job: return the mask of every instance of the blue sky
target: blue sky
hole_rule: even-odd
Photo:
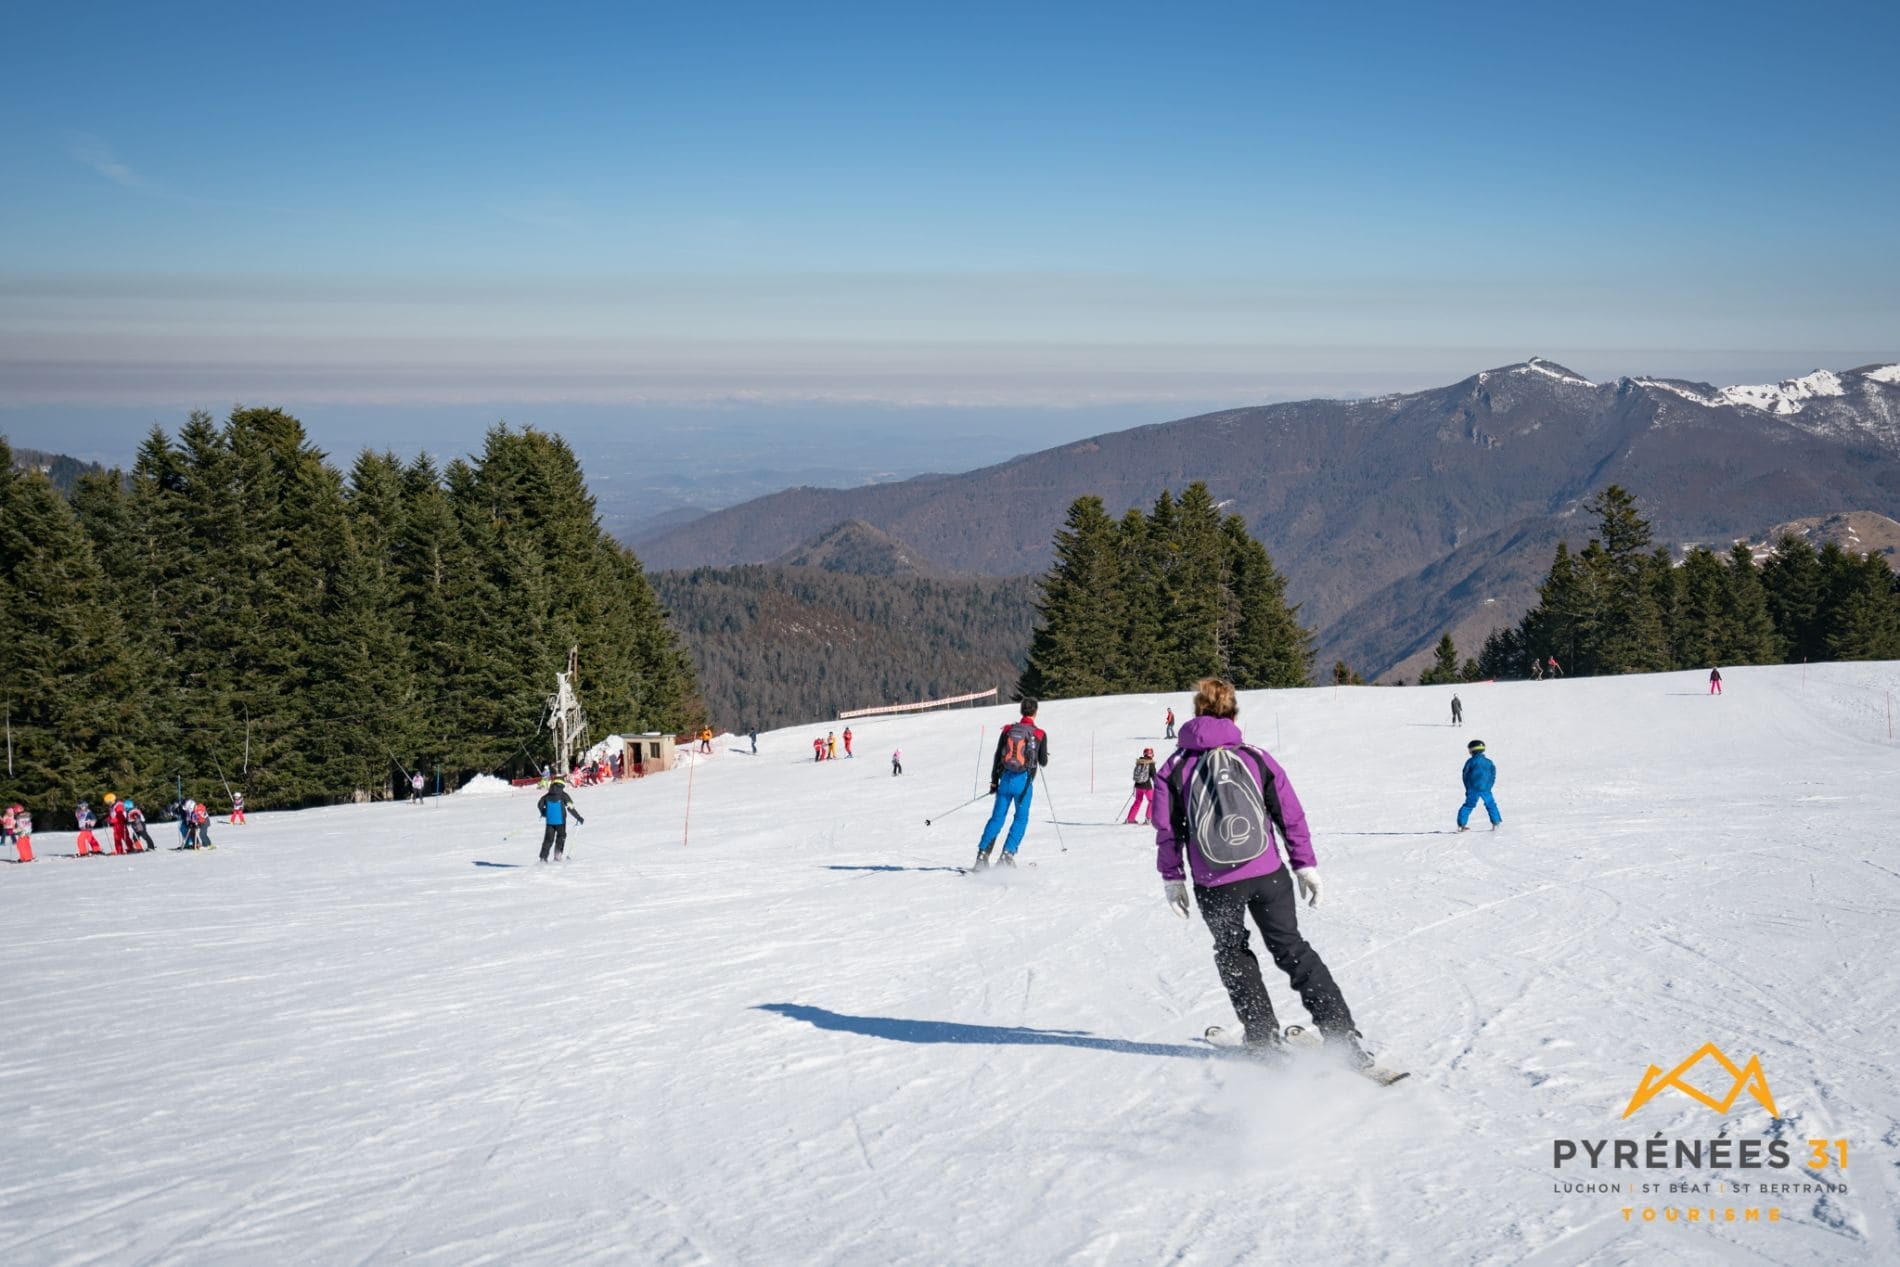
[[[18,444],[31,420],[269,401],[305,410],[435,404],[492,413],[501,401],[639,408],[830,401],[889,407],[1170,408],[1427,385],[1536,353],[1596,376],[1644,372],[1745,381],[1900,356],[1900,78],[1891,73],[1900,6],[1065,4],[186,5],[15,5],[0,58],[0,409]]]

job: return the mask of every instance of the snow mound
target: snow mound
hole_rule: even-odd
[[[460,787],[458,794],[483,796],[504,794],[516,790],[508,781],[487,774],[477,774]]]
[[[1900,364],[1892,364],[1879,367],[1865,373],[1864,377],[1883,383],[1900,384]]]

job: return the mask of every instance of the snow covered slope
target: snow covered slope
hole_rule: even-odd
[[[731,741],[695,769],[574,796],[583,815],[565,868],[537,868],[532,792],[271,815],[216,830],[217,852],[73,861],[69,836],[41,835],[39,863],[0,868],[0,1262],[51,1263],[1115,1263],[1894,1262],[1899,1255],[1900,782],[1885,711],[1900,665],[1729,670],[1723,699],[1694,674],[1461,687],[1468,725],[1445,725],[1449,688],[1248,693],[1242,725],[1280,756],[1306,803],[1328,889],[1302,926],[1341,982],[1374,1050],[1415,1077],[1387,1090],[1315,1063],[1278,1071],[1212,1052],[1195,1040],[1208,1023],[1233,1023],[1203,929],[1165,909],[1147,831],[1111,824],[1134,758],[1181,695],[1048,704],[1053,760],[1019,872],[965,878],[980,809],[943,816],[982,779],[1003,708],[859,724],[857,760],[810,763],[811,728],[762,735],[756,758]],[[1559,1192],[1566,1183],[1816,1182],[1808,1172],[1554,1169],[1553,1140],[1716,1139],[1849,1140],[1846,1194]],[[1649,1065],[1668,1072],[1711,1041],[1738,1064],[1758,1055],[1779,1119],[1745,1093],[1720,1114],[1671,1089],[1621,1120]],[[1490,743],[1507,830],[1450,835],[1466,739]],[[1303,1014],[1270,966],[1266,980],[1286,1020]],[[1708,1061],[1686,1077],[1720,1098]]]

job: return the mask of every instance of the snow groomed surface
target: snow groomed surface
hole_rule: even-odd
[[[71,861],[71,835],[41,833],[37,864],[0,867],[0,1260],[9,1263],[737,1263],[1730,1262],[1894,1262],[1900,1255],[1900,955],[1900,757],[1884,713],[1900,665],[1726,670],[1722,699],[1696,674],[1460,687],[1467,725],[1447,725],[1450,688],[1245,693],[1242,727],[1279,756],[1307,806],[1326,883],[1324,906],[1301,916],[1383,1060],[1413,1072],[1390,1090],[1323,1066],[1268,1070],[1195,1041],[1207,1025],[1233,1023],[1203,929],[1164,907],[1148,831],[1111,824],[1135,757],[1185,695],[1046,703],[1053,760],[1018,871],[966,877],[981,807],[941,815],[978,788],[1004,707],[856,723],[856,760],[812,763],[809,726],[719,745],[690,771],[574,794],[588,822],[571,830],[567,866],[538,868],[534,792],[265,815],[214,830],[218,851]],[[1790,1169],[1610,1169],[1615,1140],[1711,1141],[1793,1147]],[[1488,743],[1506,829],[1452,834],[1465,742]],[[1849,1141],[1848,1169],[1805,1170],[1808,1138]],[[1763,1076],[1738,1089],[1712,1056],[1669,1078],[1707,1043]],[[1603,1146],[1601,1168],[1552,1164],[1559,1141]],[[1842,1183],[1846,1192],[1734,1193],[1734,1183]],[[1306,1017],[1271,967],[1266,979],[1286,1022]]]

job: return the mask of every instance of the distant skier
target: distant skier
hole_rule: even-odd
[[[1014,808],[1000,864],[1014,868],[1016,855],[1026,831],[1033,794],[1033,781],[1038,770],[1048,764],[1048,736],[1034,723],[1039,703],[1032,698],[1021,700],[1021,719],[1001,731],[993,759],[990,792],[996,798],[981,838],[974,869],[981,870],[990,866],[990,853],[1009,813]]]
[[[892,771],[893,777],[898,776],[903,773],[900,748],[893,751],[891,759]]]
[[[1152,824],[1152,814],[1153,784],[1155,773],[1154,749],[1146,748],[1135,764],[1132,775],[1134,788],[1126,824]]]
[[[419,769],[413,772],[409,781],[412,803],[418,806],[423,805],[425,781],[423,775]]]
[[[828,732],[825,745],[827,760],[837,759],[838,751],[838,741],[835,732]]]
[[[1543,675],[1542,668],[1542,663],[1540,659],[1533,657],[1530,662],[1530,671],[1532,680],[1537,681],[1541,680]]]
[[[699,749],[701,753],[709,754],[713,753],[712,742],[714,733],[710,724],[702,727],[699,733]]]
[[[1548,657],[1546,663],[1546,676],[1553,680],[1562,676],[1561,667],[1554,654]]]
[[[1722,679],[1719,668],[1712,667],[1709,678],[1710,690],[1710,695],[1722,695]]]
[[[149,831],[145,814],[133,799],[128,798],[122,802],[125,808],[128,829],[133,840],[132,852],[147,852],[156,850],[155,842]]]
[[[1471,812],[1479,802],[1483,802],[1493,830],[1501,824],[1501,815],[1494,800],[1492,790],[1496,776],[1495,765],[1485,754],[1486,746],[1482,740],[1473,740],[1468,745],[1469,757],[1462,770],[1462,780],[1467,795],[1457,814],[1458,831],[1469,831],[1468,822]]]
[[[1286,974],[1330,1050],[1356,1069],[1366,1069],[1375,1062],[1363,1049],[1352,1013],[1324,962],[1298,931],[1295,885],[1311,907],[1321,898],[1317,865],[1303,809],[1283,769],[1263,750],[1246,745],[1237,724],[1238,704],[1233,685],[1221,678],[1206,678],[1198,684],[1194,718],[1182,728],[1178,748],[1159,770],[1153,808],[1159,869],[1168,905],[1183,918],[1189,918],[1188,879],[1214,942],[1216,967],[1241,1024],[1246,1047],[1266,1055],[1283,1050],[1284,1039],[1249,938],[1245,917],[1250,912],[1275,965]],[[1292,874],[1274,844],[1275,827],[1285,843]]]
[[[113,852],[120,855],[136,851],[127,825],[127,803],[119,799],[115,793],[107,792],[104,799],[107,806],[107,822],[111,829],[114,847]]]
[[[93,831],[97,821],[88,801],[81,800],[74,811],[78,833],[76,843],[77,852],[75,856],[103,855],[103,851]]]
[[[1170,707],[1166,710],[1164,739],[1176,739],[1176,719],[1174,710]]]
[[[754,729],[749,730],[750,749],[751,755],[757,755],[758,747],[758,732]]]
[[[539,861],[546,863],[549,859],[551,848],[554,861],[564,861],[566,821],[570,816],[576,823],[584,824],[584,818],[575,807],[567,792],[564,779],[555,778],[537,804],[537,811],[543,818],[545,826]]]
[[[845,754],[847,758],[853,757],[852,749],[853,733],[851,729],[847,726],[842,733],[842,738]]]
[[[211,816],[208,806],[199,801],[191,810],[190,821],[190,831],[191,847],[203,849],[216,847],[210,839],[208,830]]]
[[[234,825],[244,825],[246,822],[243,793],[240,791],[232,793],[232,809],[229,822]]]
[[[825,760],[825,740],[821,737],[815,737],[813,741],[814,753],[814,761],[821,762]]]
[[[1462,713],[1462,703],[1455,692],[1450,701],[1452,722],[1453,726],[1461,726],[1463,718]]]
[[[12,844],[16,852],[16,861],[22,863],[33,862],[35,858],[31,840],[32,824],[30,812],[17,802],[8,805],[0,814],[0,848],[8,843]]]
[[[192,798],[186,797],[167,806],[167,812],[175,816],[180,839],[180,848],[193,848],[193,815],[197,804]]]

